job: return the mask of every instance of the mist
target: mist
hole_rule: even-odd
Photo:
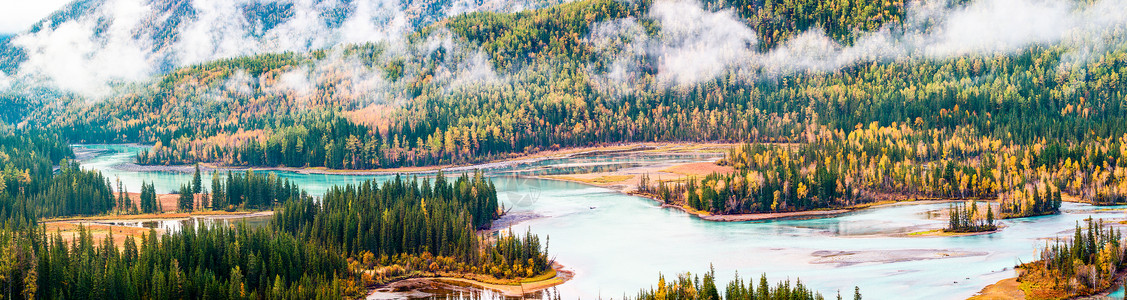
[[[510,12],[558,4],[564,1],[459,0],[444,7],[433,7],[426,1],[360,0],[348,2],[333,0],[192,0],[181,3],[163,0],[106,0],[85,15],[63,17],[57,25],[45,20],[33,30],[12,37],[11,46],[21,48],[27,57],[9,77],[25,86],[49,86],[90,98],[103,98],[111,95],[121,86],[167,72],[175,68],[222,59],[256,54],[290,52],[301,53],[343,45],[368,42],[402,44],[405,36],[434,21],[465,12],[484,11]]]
[[[36,29],[12,37],[11,44],[28,55],[15,71],[0,74],[0,90],[47,86],[93,99],[105,98],[128,86],[179,67],[239,56],[290,51],[298,53],[356,43],[375,42],[388,47],[381,59],[403,58],[420,62],[437,49],[453,52],[446,61],[439,62],[432,82],[449,88],[508,80],[509,74],[498,74],[477,46],[457,44],[452,34],[439,29],[418,45],[409,45],[405,37],[424,25],[450,16],[473,11],[513,12],[561,3],[568,0],[525,1],[505,0],[458,0],[436,9],[423,2],[387,0],[359,0],[346,3],[334,0],[196,0],[174,3],[162,0],[104,0],[89,13],[61,18],[57,24],[40,24]],[[619,96],[652,87],[688,86],[727,74],[746,81],[806,72],[830,72],[863,62],[887,62],[910,59],[940,59],[970,55],[1010,54],[1032,45],[1067,45],[1064,61],[1074,65],[1086,62],[1123,43],[1123,28],[1127,26],[1127,0],[1102,0],[1082,6],[1072,1],[1021,0],[976,0],[960,7],[943,0],[910,1],[902,27],[887,26],[874,32],[858,32],[853,45],[841,45],[816,28],[801,33],[766,52],[758,51],[759,36],[732,10],[706,10],[698,0],[656,0],[644,16],[661,28],[656,35],[647,34],[637,19],[628,18],[595,23],[585,40],[600,57],[587,71],[593,85],[602,92]],[[382,73],[342,55],[333,54],[306,67],[287,71],[270,91],[307,96],[315,95],[318,84],[335,80],[348,86],[339,96],[371,102],[398,101],[400,89]],[[229,78],[228,86],[247,94],[252,82],[261,83],[262,78],[246,78],[246,73]],[[278,20],[255,17],[259,11]],[[273,9],[288,12],[283,14],[268,13]]]
[[[694,0],[656,0],[646,16],[656,22],[661,31],[653,36],[646,35],[638,21],[630,19],[603,22],[595,26],[587,40],[610,67],[589,70],[598,88],[606,93],[621,94],[639,86],[640,67],[650,60],[657,70],[653,80],[659,87],[685,86],[713,79],[722,74],[732,74],[745,81],[806,72],[830,72],[863,62],[886,62],[910,59],[941,59],[970,55],[991,55],[1012,53],[1033,45],[1062,45],[1066,47],[1065,61],[1081,63],[1121,43],[1124,28],[1127,23],[1127,0],[1101,0],[1083,7],[1067,1],[1019,0],[978,0],[961,7],[950,5],[946,0],[925,0],[909,2],[903,26],[894,29],[890,24],[875,32],[859,33],[853,45],[847,46],[833,41],[821,30],[816,28],[802,33],[766,52],[757,51],[758,36],[731,10],[708,11]]]

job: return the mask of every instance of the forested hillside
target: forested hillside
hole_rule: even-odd
[[[1068,57],[1069,45],[1033,45],[1014,52],[961,55],[947,58],[910,57],[892,62],[871,61],[829,72],[809,72],[749,78],[734,71],[691,84],[663,84],[662,57],[641,54],[637,80],[610,85],[600,75],[617,65],[608,59],[604,37],[597,36],[608,24],[637,23],[652,40],[664,34],[649,2],[586,1],[519,13],[471,13],[440,22],[408,37],[407,46],[374,43],[306,53],[271,54],[230,59],[183,68],[158,78],[144,91],[93,104],[51,107],[33,112],[25,124],[57,128],[73,141],[154,143],[152,150],[137,157],[142,164],[183,164],[208,161],[232,165],[311,167],[354,169],[477,162],[547,149],[623,142],[677,141],[807,142],[821,131],[853,131],[857,126],[906,124],[917,130],[972,131],[974,136],[1027,147],[1037,144],[1076,148],[1088,141],[1116,139],[1125,133],[1123,90],[1124,48],[1112,47],[1079,63]],[[900,23],[903,3],[883,2],[878,8],[859,3],[812,7],[811,3],[767,1],[761,6],[712,2],[712,8],[735,6],[740,18],[762,33],[755,44],[766,48],[810,28],[824,28],[834,39],[847,44],[853,34]],[[612,86],[628,93],[610,92]]]
[[[81,169],[78,164],[70,161],[75,156],[69,146],[56,136],[35,132],[21,132],[5,131],[0,133],[0,212],[1,224],[15,228],[25,228],[35,225],[38,218],[45,217],[76,215],[95,215],[112,211],[116,206],[115,197],[108,178],[104,178],[99,172]]]
[[[875,123],[848,131],[823,128],[807,136],[808,142],[800,144],[752,144],[733,149],[718,163],[736,168],[733,174],[714,174],[701,178],[692,178],[683,184],[644,180],[638,191],[666,202],[712,213],[741,213],[774,212],[849,207],[881,200],[917,198],[922,199],[983,199],[999,201],[998,218],[1025,217],[1056,213],[1064,193],[1091,204],[1107,205],[1127,202],[1127,161],[1121,159],[1127,155],[1127,136],[1072,143],[1037,141],[1028,146],[992,138],[967,128],[952,130],[935,129],[918,131],[908,124],[882,128]]]

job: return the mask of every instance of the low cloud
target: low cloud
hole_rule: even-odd
[[[603,56],[605,67],[590,69],[595,85],[607,93],[621,93],[620,89],[638,87],[644,66],[655,66],[654,82],[660,86],[683,86],[713,79],[722,74],[732,74],[746,80],[804,72],[826,72],[869,61],[892,61],[913,58],[938,59],[968,55],[988,55],[1013,53],[1031,45],[1063,44],[1067,46],[1066,60],[1083,61],[1092,53],[1100,53],[1112,45],[1123,43],[1123,30],[1127,23],[1127,0],[1103,0],[1081,7],[1068,2],[1036,0],[978,0],[961,7],[942,0],[913,1],[908,7],[903,27],[895,28],[888,26],[874,32],[858,33],[853,45],[846,46],[831,40],[822,30],[815,28],[799,34],[765,53],[756,50],[757,37],[752,29],[731,10],[707,11],[695,0],[656,0],[647,15],[661,31],[649,37],[636,20],[628,19],[603,22],[596,25],[587,40]]]
[[[139,80],[148,76],[152,70],[148,54],[143,50],[147,47],[144,40],[133,39],[133,30],[141,21],[143,12],[150,9],[137,1],[117,0],[108,3],[100,9],[114,17],[114,21],[108,25],[102,24],[96,18],[64,23],[55,28],[18,36],[11,41],[13,45],[24,48],[28,55],[27,59],[21,66],[19,75],[40,83],[56,86],[64,90],[77,91],[93,96],[106,95],[110,90],[109,84],[117,82]],[[97,40],[90,38],[97,35],[103,37]]]
[[[7,90],[11,87],[11,80],[9,76],[2,71],[0,71],[0,92],[3,92]]]
[[[332,48],[341,44],[372,42],[399,44],[418,26],[458,13],[482,10],[508,11],[522,9],[556,1],[531,2],[502,0],[480,1],[457,0],[438,10],[428,1],[367,0],[344,1],[318,0],[201,0],[179,1],[153,0],[108,0],[87,14],[63,20],[56,25],[45,24],[38,30],[13,37],[12,45],[23,48],[27,58],[12,77],[30,84],[49,86],[93,98],[100,98],[112,94],[118,84],[136,82],[178,67],[221,59],[262,53],[299,52]],[[476,72],[472,76],[489,74]],[[374,77],[360,80],[372,81]]]

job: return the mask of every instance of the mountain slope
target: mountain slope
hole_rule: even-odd
[[[1008,21],[998,0],[906,9],[901,15],[880,13],[874,18],[838,18],[836,28],[853,28],[847,36],[814,26],[829,19],[807,17],[783,19],[794,28],[765,50],[754,19],[748,19],[738,10],[716,10],[692,1],[628,2],[589,0],[516,13],[478,12],[456,16],[425,27],[398,40],[341,46],[323,50],[239,57],[185,67],[140,84],[132,92],[90,105],[53,106],[33,112],[23,126],[59,129],[75,141],[156,143],[153,151],[138,158],[142,164],[178,164],[202,161],[237,165],[360,168],[476,162],[551,148],[642,141],[733,141],[796,142],[839,130],[848,131],[867,124],[903,124],[949,133],[967,131],[1020,145],[1044,142],[1073,143],[1121,136],[1127,128],[1123,81],[1125,47],[1114,31],[1127,25],[1121,17],[1096,22],[1104,27],[1070,23],[1050,24],[1053,36],[1041,31],[1009,32],[1007,43],[962,35],[968,24]],[[1063,19],[1088,19],[1094,12],[1123,11],[1123,2],[1109,1],[1059,7],[1033,2],[1015,3],[1031,7],[1021,21],[1045,14],[1065,14]],[[822,12],[870,10],[865,4],[822,5]],[[776,12],[806,11],[805,2],[771,4]],[[1110,36],[1098,49],[1089,39]]]
[[[28,85],[47,85],[88,97],[103,97],[112,93],[112,87],[168,72],[179,67],[221,59],[265,53],[304,52],[346,44],[401,39],[405,34],[448,16],[468,11],[487,10],[510,11],[552,4],[552,0],[540,2],[519,1],[381,0],[279,0],[224,1],[216,0],[79,0],[71,3],[18,35],[0,43],[0,70]]]

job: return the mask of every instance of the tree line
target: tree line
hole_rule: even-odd
[[[820,300],[825,299],[822,294],[812,290],[798,280],[793,283],[788,280],[771,285],[767,279],[765,274],[761,275],[757,287],[755,279],[750,278],[746,281],[738,276],[725,285],[717,285],[715,277],[715,271],[711,269],[702,276],[683,273],[667,281],[664,276],[660,276],[656,287],[640,291],[635,298],[640,300],[649,299],[657,300],[662,299],[668,299],[757,300],[782,299],[809,300]],[[862,299],[859,288],[854,288],[853,300],[858,300]],[[839,291],[836,298],[840,300],[842,297]]]
[[[355,257],[369,257],[372,266],[400,265],[402,261],[429,271],[463,272],[493,275],[497,278],[512,278],[531,277],[549,271],[551,263],[547,255],[547,245],[541,243],[539,237],[529,234],[523,236],[502,233],[493,238],[479,236],[477,230],[490,228],[492,221],[500,216],[495,187],[478,172],[472,177],[465,174],[450,182],[440,172],[434,180],[413,178],[409,180],[397,176],[381,185],[375,181],[332,188],[320,200],[309,197],[296,198],[286,202],[274,216],[273,226],[280,231],[289,232],[301,238],[320,242]],[[417,266],[413,261],[421,257],[433,257],[434,265]]]
[[[137,161],[144,164],[177,164],[205,162],[252,166],[322,167],[352,169],[479,162],[549,149],[626,142],[683,141],[806,142],[809,131],[824,128],[847,131],[873,123],[887,128],[907,124],[917,129],[972,130],[974,135],[1021,146],[1073,147],[1095,141],[1121,140],[1127,126],[1121,102],[1127,53],[1115,47],[1095,55],[1100,58],[1081,64],[1061,58],[1069,45],[1039,45],[1004,54],[972,54],[944,59],[912,58],[894,62],[872,62],[825,73],[806,73],[750,80],[735,74],[723,74],[714,79],[685,86],[669,87],[655,83],[642,83],[624,96],[607,95],[587,71],[608,67],[591,42],[582,40],[591,33],[590,21],[635,18],[651,36],[661,33],[646,15],[650,2],[622,3],[606,0],[591,0],[521,13],[475,13],[457,17],[411,36],[411,41],[424,41],[432,33],[447,29],[468,45],[482,47],[497,70],[506,71],[511,79],[504,84],[476,83],[449,87],[435,80],[443,55],[384,57],[384,44],[346,46],[342,53],[353,56],[375,71],[394,70],[395,96],[411,100],[391,107],[368,106],[337,90],[348,87],[334,78],[319,83],[319,91],[306,96],[270,93],[264,85],[289,69],[316,62],[324,53],[255,56],[185,68],[168,75],[158,90],[33,118],[32,122],[57,129],[77,141],[143,142],[157,144]],[[738,2],[710,4],[734,8],[759,30],[786,32],[759,36],[779,40],[819,25],[845,42],[854,29],[868,30],[899,22],[903,3],[768,1],[760,4]],[[242,69],[263,80],[250,83],[251,94],[218,89]],[[643,57],[641,80],[657,76],[652,57]],[[1092,189],[1093,196],[1116,202],[1122,193]],[[219,97],[219,101],[194,101]]]
[[[0,216],[5,224],[9,224],[16,228],[34,225],[37,218],[77,215],[95,215],[113,211],[116,207],[115,196],[109,180],[96,171],[84,170],[73,160],[74,154],[70,147],[53,134],[33,131],[21,131],[17,132],[0,132],[0,205]]]
[[[1103,220],[1095,220],[1088,218],[1084,227],[1077,223],[1072,239],[1058,239],[1051,243],[1047,243],[1039,252],[1037,261],[1021,264],[1018,280],[1032,287],[1027,292],[1031,296],[1044,299],[1057,298],[1072,298],[1093,295],[1107,290],[1112,287],[1116,280],[1116,275],[1123,270],[1125,254],[1123,247],[1124,240],[1120,231],[1112,226],[1104,225]]]
[[[995,222],[995,215],[993,211],[993,205],[986,202],[986,212],[980,214],[977,201],[971,201],[966,203],[957,203],[951,204],[948,210],[948,217],[949,221],[947,227],[943,229],[945,232],[964,233],[993,231],[999,229]]]
[[[139,241],[127,236],[119,245],[111,235],[98,241],[82,226],[75,238],[47,232],[40,226],[12,227],[11,223],[0,229],[0,248],[9,260],[0,264],[0,287],[11,293],[4,296],[10,299],[61,298],[104,298],[149,299],[153,298],[326,299],[355,298],[363,294],[365,287],[423,274],[479,274],[509,281],[545,275],[552,271],[546,243],[530,232],[520,235],[512,232],[478,233],[477,229],[487,229],[500,214],[494,185],[479,172],[471,176],[464,174],[451,182],[441,173],[432,181],[398,177],[381,185],[375,181],[334,188],[317,200],[282,180],[251,172],[228,174],[228,181],[210,194],[245,195],[243,203],[286,196],[269,226],[258,228],[239,226],[198,226],[161,236],[152,230]],[[147,182],[141,192],[150,200],[156,194]],[[193,183],[182,187],[182,194],[191,195]],[[264,186],[265,190],[257,190],[245,186]]]
[[[733,148],[718,164],[732,167],[734,172],[716,174],[674,182],[644,177],[637,191],[668,203],[706,212],[723,214],[790,211],[848,207],[884,199],[933,199],[992,200],[999,203],[997,218],[1029,217],[1056,213],[1067,195],[1080,201],[1100,205],[1120,203],[1127,188],[1123,142],[1127,137],[1071,143],[1037,143],[1023,145],[981,135],[971,128],[961,127],[956,130],[932,129],[920,130],[906,124],[883,126],[873,123],[846,131],[823,127],[806,133],[805,143],[783,144],[752,143]]]
[[[349,269],[345,258],[316,244],[298,239],[286,234],[244,227],[203,226],[161,236],[152,230],[139,241],[127,236],[121,246],[115,245],[114,237],[110,236],[97,243],[83,227],[75,238],[51,234],[42,229],[32,229],[26,232],[0,231],[0,247],[6,258],[0,265],[0,287],[4,287],[5,299],[245,299],[338,299],[362,295],[354,273]]]

